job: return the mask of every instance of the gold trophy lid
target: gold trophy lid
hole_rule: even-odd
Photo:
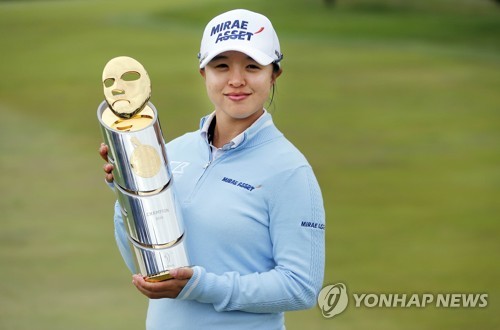
[[[110,60],[103,69],[102,79],[105,98],[110,110],[117,116],[123,119],[130,119],[143,110],[150,98],[151,94],[151,84],[149,76],[142,64],[130,57],[124,56],[120,56]]]
[[[153,122],[156,117],[155,111],[147,104],[139,113],[128,119],[126,119],[116,116],[109,107],[109,106],[104,109],[100,115],[102,122],[108,127],[118,131],[124,132],[128,132],[137,131],[147,127]]]

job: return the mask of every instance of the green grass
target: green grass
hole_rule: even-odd
[[[325,320],[318,309],[287,314],[287,329],[499,329],[500,268],[498,264],[500,196],[500,7],[488,0],[400,0],[338,0],[336,6],[326,9],[321,1],[291,0],[286,2],[255,0],[238,2],[238,6],[267,13],[278,31],[285,57],[272,112],[277,126],[302,150],[312,164],[322,187],[327,215],[327,264],[324,285],[344,281],[350,292],[419,293],[488,292],[489,306],[483,309],[393,308],[355,308],[352,300],[346,313]],[[147,300],[135,291],[114,243],[112,219],[113,194],[103,183],[102,163],[96,151],[101,140],[95,111],[103,96],[99,78],[108,59],[120,55],[134,56],[144,64],[153,81],[153,102],[160,111],[166,140],[197,128],[198,118],[212,110],[197,70],[196,56],[203,27],[211,17],[234,6],[231,1],[91,1],[0,1],[0,135],[1,168],[0,277],[0,329],[143,329]]]

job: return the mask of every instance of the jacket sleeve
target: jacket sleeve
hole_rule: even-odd
[[[269,204],[269,212],[270,222],[269,231],[272,241],[274,258],[276,266],[267,272],[242,275],[237,272],[227,272],[219,275],[207,272],[203,267],[198,266],[194,267],[194,274],[180,294],[178,298],[213,304],[216,311],[226,311],[237,310],[256,313],[272,313],[310,308],[315,304],[317,295],[322,286],[324,273],[324,246],[325,214],[320,189],[310,166],[304,166],[279,176],[273,183],[274,191],[270,191]]]
[[[115,237],[117,244],[119,250],[126,264],[129,269],[133,274],[137,273],[129,242],[128,237],[121,213],[120,206],[118,201],[116,201],[115,206],[114,213],[114,217]]]

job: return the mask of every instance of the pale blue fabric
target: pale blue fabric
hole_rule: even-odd
[[[177,299],[150,300],[147,318],[147,329],[284,329],[284,311],[310,308],[315,305],[317,295],[322,286],[324,271],[324,238],[325,216],[321,192],[313,171],[305,158],[276,128],[269,113],[265,112],[262,118],[244,132],[244,138],[236,148],[228,150],[212,162],[209,144],[199,130],[179,137],[166,146],[174,177],[174,186],[186,227],[186,244],[195,273]],[[115,225],[118,247],[131,271],[135,272],[125,230],[118,206],[115,213]],[[201,122],[201,128],[208,115]]]

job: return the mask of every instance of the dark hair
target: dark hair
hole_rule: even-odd
[[[268,107],[270,107],[272,105],[274,98],[276,87],[276,82],[272,85],[271,96]],[[279,65],[275,62],[272,63],[273,67],[273,73],[278,73],[281,69]]]

